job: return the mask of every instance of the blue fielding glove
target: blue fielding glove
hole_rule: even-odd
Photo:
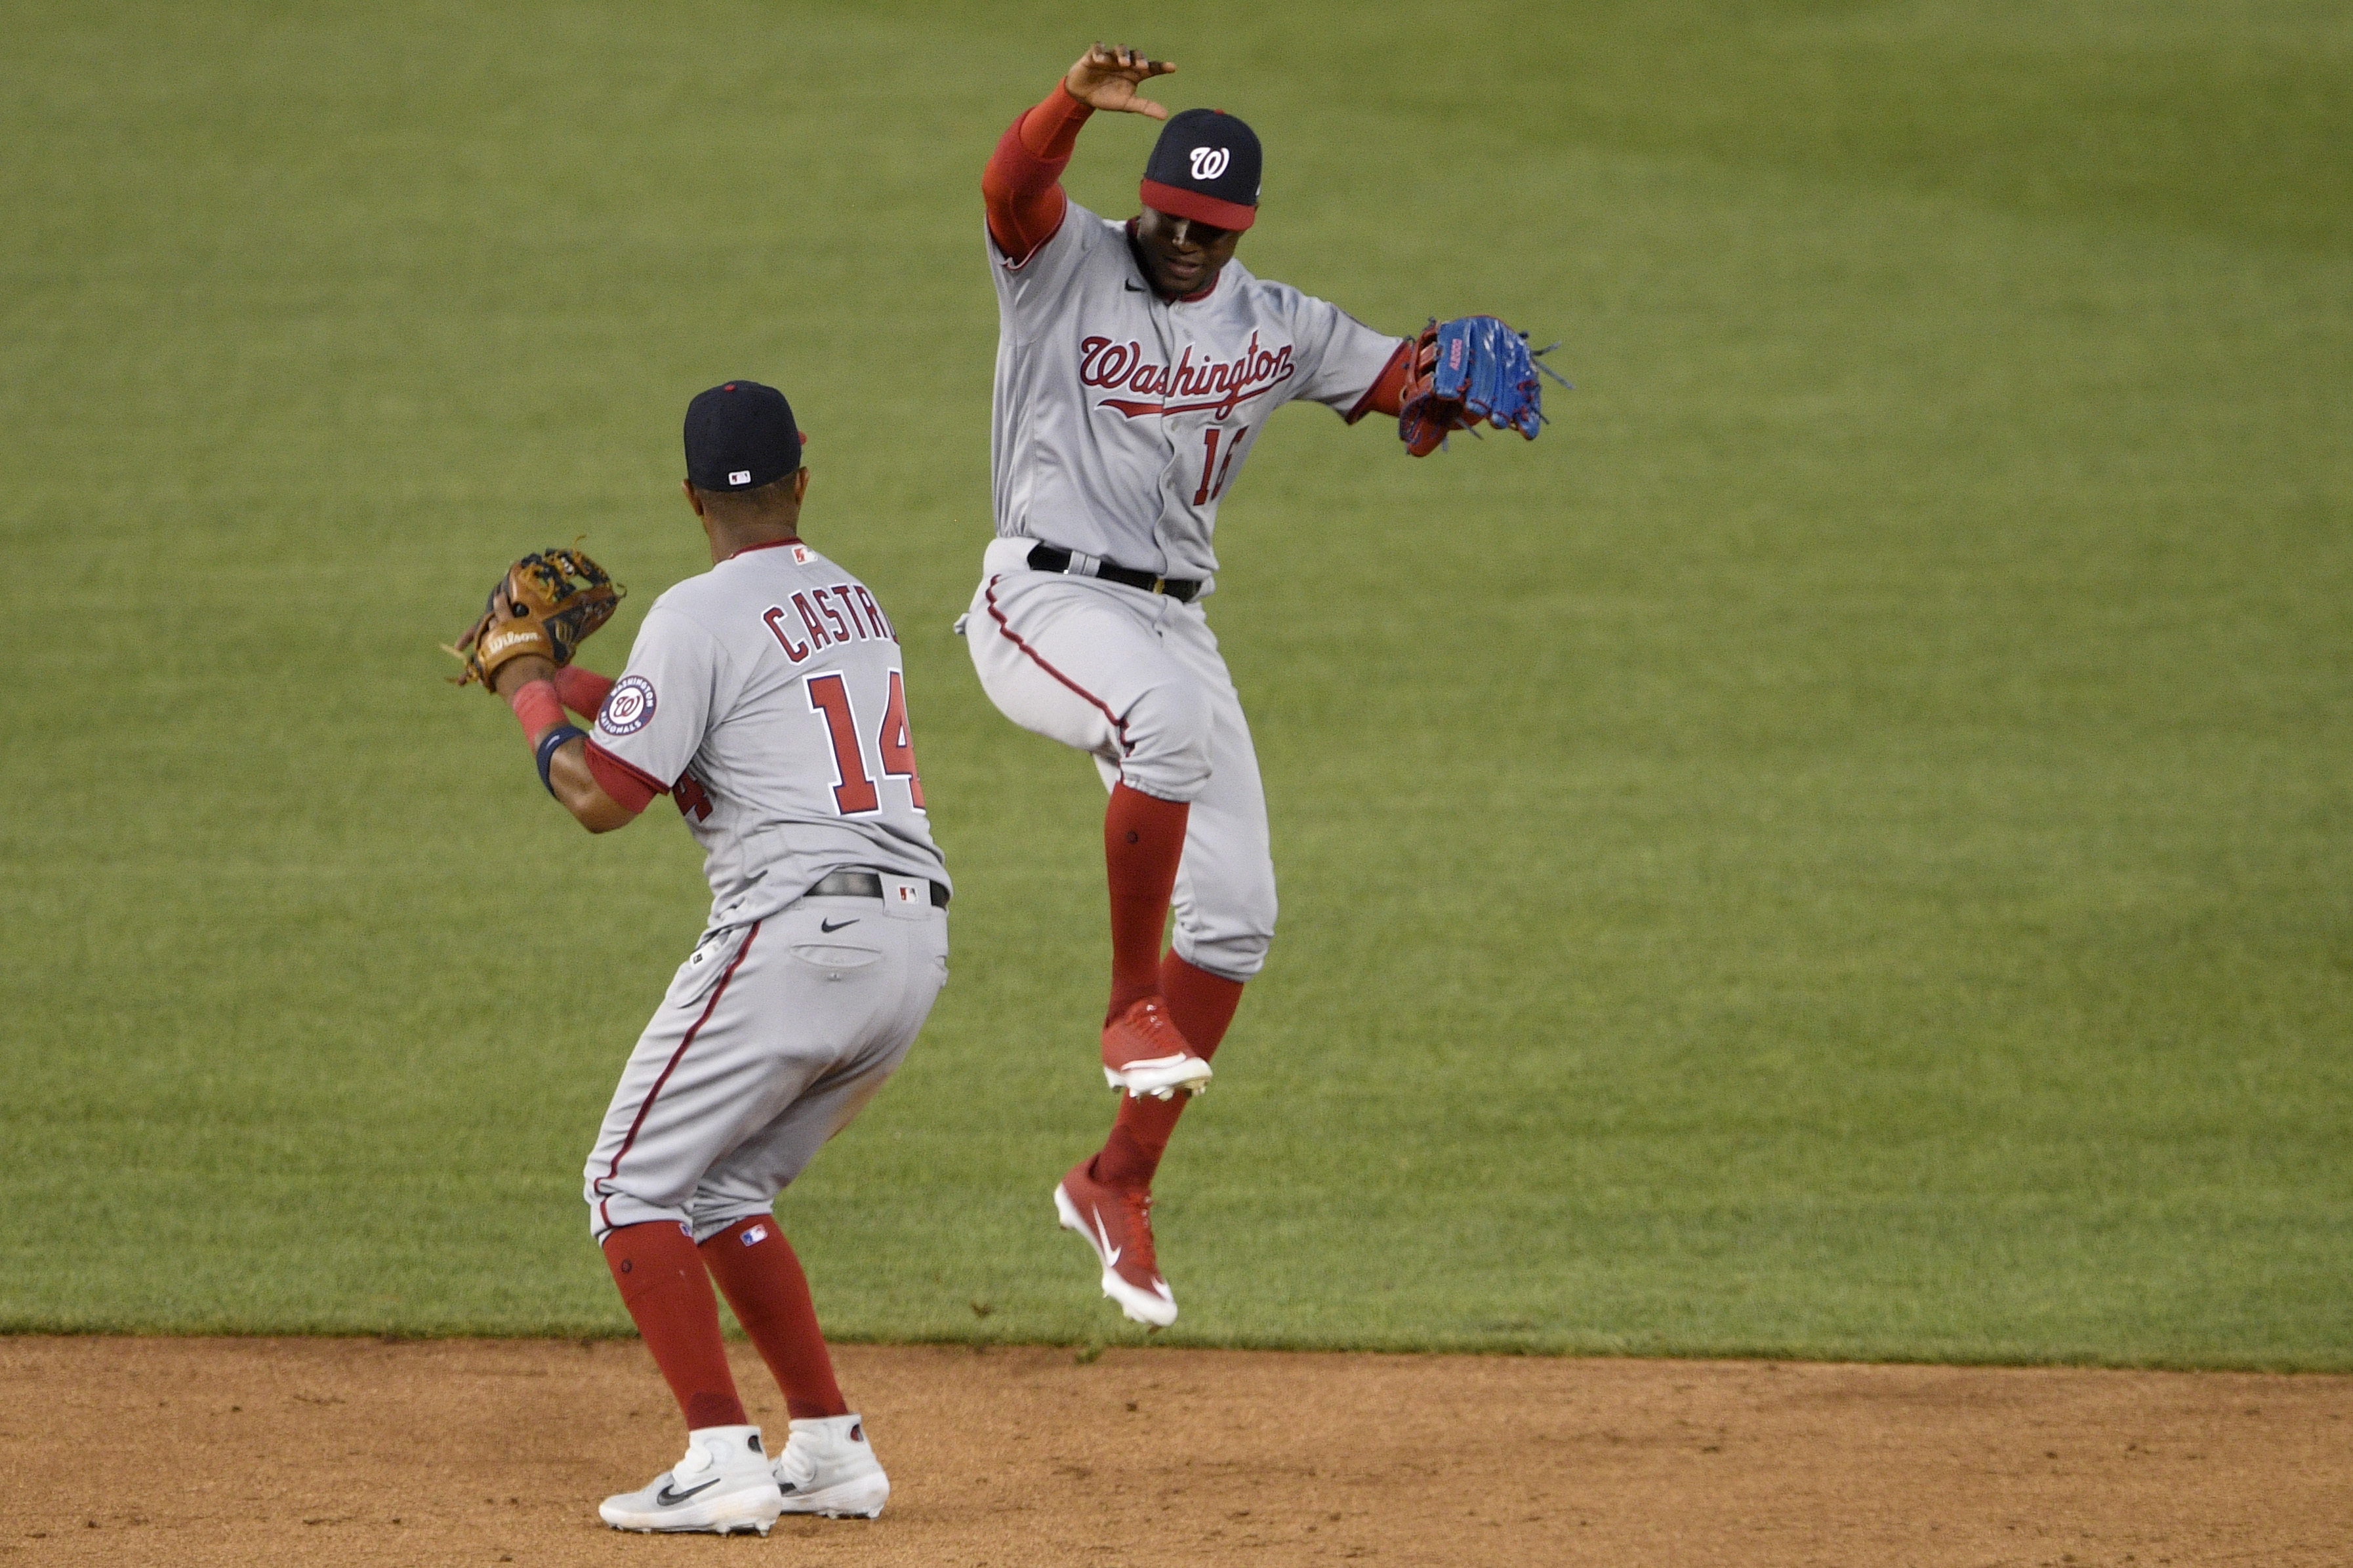
[[[1497,429],[1514,429],[1533,440],[1543,424],[1540,372],[1561,380],[1529,350],[1525,337],[1494,316],[1475,315],[1430,324],[1418,340],[1399,415],[1399,435],[1412,456],[1422,456],[1442,445],[1448,433],[1485,423]]]

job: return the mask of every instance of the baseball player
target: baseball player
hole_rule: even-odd
[[[1240,118],[1202,108],[1170,116],[1136,89],[1174,65],[1098,44],[1005,132],[983,175],[988,251],[1001,314],[991,437],[996,534],[962,631],[987,696],[1014,722],[1092,755],[1110,791],[1104,831],[1113,960],[1101,1055],[1106,1079],[1125,1091],[1106,1142],[1063,1176],[1053,1195],[1060,1223],[1087,1239],[1100,1259],[1102,1289],[1134,1321],[1165,1327],[1178,1307],[1158,1268],[1149,1215],[1153,1176],[1188,1096],[1204,1089],[1244,986],[1264,963],[1276,918],[1276,892],[1261,778],[1244,711],[1202,609],[1219,565],[1211,543],[1219,507],[1276,407],[1298,398],[1323,404],[1353,423],[1372,412],[1398,416],[1409,450],[1419,457],[1479,419],[1533,437],[1539,420],[1534,364],[1521,338],[1490,317],[1465,318],[1407,340],[1372,330],[1334,305],[1250,273],[1233,256],[1257,215],[1262,156],[1258,138]],[[1167,121],[1145,165],[1136,217],[1109,221],[1075,205],[1058,184],[1082,127],[1097,110],[1139,113]],[[1173,900],[1174,942],[1159,947]]]
[[[798,537],[808,478],[791,407],[775,388],[738,380],[697,395],[685,417],[686,495],[710,542],[713,569],[673,586],[649,611],[622,676],[611,681],[566,662],[583,630],[561,592],[533,595],[530,557],[493,594],[467,668],[514,707],[549,791],[592,833],[620,827],[667,793],[704,850],[713,900],[708,924],[628,1058],[585,1173],[591,1223],[628,1309],[682,1409],[689,1433],[685,1458],[642,1489],[606,1499],[600,1516],[616,1529],[766,1533],[781,1511],[876,1516],[890,1486],[837,1382],[800,1265],[770,1211],[776,1196],[882,1086],[907,1051],[946,978],[948,881],[929,830],[907,721],[901,649],[891,622],[864,584]],[[723,1348],[713,1279],[776,1377],[789,1407],[790,1440],[773,1457],[742,1405]],[[564,721],[564,707],[596,717],[592,734]]]

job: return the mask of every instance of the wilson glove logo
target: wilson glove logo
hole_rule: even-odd
[[[1192,178],[1198,181],[1214,181],[1225,172],[1230,161],[1230,150],[1225,147],[1196,147],[1189,152]]]

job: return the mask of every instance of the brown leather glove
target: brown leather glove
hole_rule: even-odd
[[[512,564],[489,595],[484,613],[454,644],[442,646],[464,663],[456,685],[479,681],[495,695],[497,669],[514,658],[532,654],[547,658],[560,668],[568,664],[581,643],[609,619],[626,591],[589,557],[575,550],[553,548],[525,556]]]

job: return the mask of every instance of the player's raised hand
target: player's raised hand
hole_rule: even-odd
[[[1175,71],[1174,63],[1152,59],[1123,46],[1097,44],[1076,62],[1066,75],[1064,85],[1073,97],[1099,110],[1140,113],[1157,120],[1166,120],[1169,112],[1160,103],[1136,96],[1135,88],[1152,77]]]

